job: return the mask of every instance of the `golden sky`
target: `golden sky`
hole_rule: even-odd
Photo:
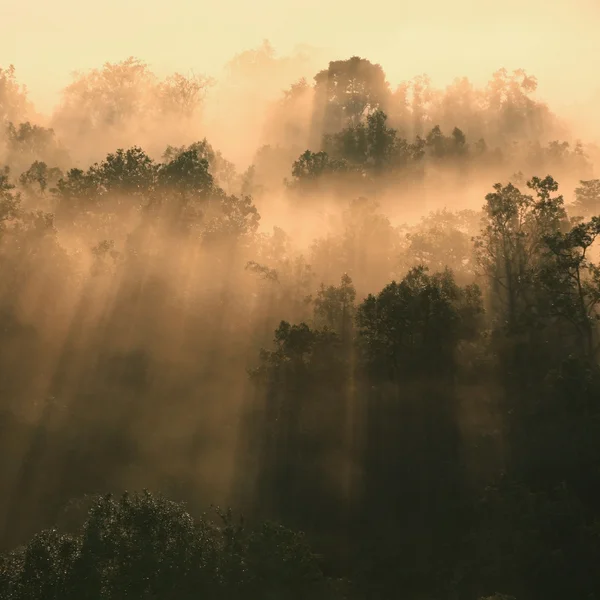
[[[440,0],[363,2],[331,0],[216,0],[209,2],[202,0],[103,0],[95,3],[70,0],[0,0],[0,66],[16,65],[20,81],[28,85],[33,100],[42,111],[50,108],[73,70],[92,68],[108,61],[119,61],[131,55],[147,61],[159,75],[174,71],[217,74],[221,66],[236,53],[258,45],[268,38],[280,54],[290,53],[297,44],[306,44],[325,51],[327,59],[345,58],[356,54],[381,63],[392,83],[426,72],[440,85],[461,74],[480,81],[499,67],[524,68],[539,77],[541,93],[558,104],[588,101],[600,88],[597,77],[600,72],[600,0]]]

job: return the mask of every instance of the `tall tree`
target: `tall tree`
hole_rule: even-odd
[[[314,76],[317,108],[322,116],[321,132],[326,133],[338,131],[348,125],[356,125],[365,116],[371,112],[380,108],[385,109],[390,93],[384,72],[380,65],[374,64],[367,60],[354,55],[351,59],[330,62],[328,69],[321,71]]]
[[[567,225],[563,197],[551,195],[558,190],[558,184],[549,176],[543,179],[535,177],[526,184],[535,192],[536,196],[524,194],[510,182],[506,187],[498,183],[494,187],[494,191],[486,196],[484,228],[475,241],[476,256],[480,266],[491,281],[493,297],[500,304],[493,309],[501,323],[513,334],[533,324],[537,317],[536,309],[540,270],[546,258],[545,236],[558,232]]]

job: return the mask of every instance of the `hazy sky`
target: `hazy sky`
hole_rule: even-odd
[[[217,74],[220,67],[236,53],[259,45],[264,38],[269,39],[280,55],[290,52],[297,44],[307,44],[327,51],[328,60],[357,54],[382,64],[392,83],[424,72],[442,84],[458,75],[467,75],[478,81],[500,67],[523,67],[539,77],[542,94],[562,104],[571,97],[576,102],[588,101],[600,87],[597,77],[600,72],[600,0],[422,0],[408,3],[403,0],[381,0],[377,2],[326,0],[215,0],[209,3],[202,0],[103,0],[95,3],[77,0],[0,0],[0,66],[16,65],[20,81],[27,84],[36,106],[46,111],[56,100],[58,90],[68,82],[71,71],[99,66],[106,61],[118,61],[132,55],[147,61],[159,75],[174,71]]]

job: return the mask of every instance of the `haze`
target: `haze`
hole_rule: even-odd
[[[0,10],[0,600],[255,599],[307,600],[555,600],[595,598],[600,587],[600,231],[599,7],[596,2],[391,2],[375,4],[321,2],[106,2],[4,2]],[[214,523],[203,512],[213,505],[231,506],[243,523],[222,512]]]
[[[168,2],[133,0],[83,4],[74,0],[25,0],[21,2],[3,2],[0,11],[0,55],[4,64],[14,64],[30,89],[32,99],[41,110],[50,110],[73,70],[84,70],[133,55],[147,62],[158,74],[193,71],[217,75],[225,62],[238,52],[259,45],[266,37],[281,54],[289,54],[298,44],[313,47],[330,61],[357,53],[383,65],[392,84],[422,73],[430,75],[436,84],[443,85],[460,74],[481,82],[500,67],[525,69],[540,78],[540,91],[550,102],[568,105],[589,101],[600,88],[590,73],[600,70],[599,5],[593,0],[539,0],[491,2],[487,0],[427,0],[420,2],[386,0],[370,6],[354,0],[345,3],[306,1],[299,4],[286,0],[227,1],[210,3],[179,0]]]

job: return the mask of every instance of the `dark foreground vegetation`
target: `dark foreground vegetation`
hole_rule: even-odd
[[[245,528],[243,522],[236,522],[230,513],[216,513],[217,523],[205,517],[195,521],[180,505],[146,493],[114,498],[107,496],[91,499],[89,511],[80,531],[75,534],[60,533],[54,529],[36,535],[26,547],[3,557],[0,569],[0,594],[6,599],[59,599],[176,598],[182,600],[201,597],[230,599],[243,598],[342,598],[344,581],[332,581],[323,576],[317,559],[302,536],[277,525],[266,523],[254,529]]]
[[[497,72],[486,88],[477,91],[466,79],[437,91],[423,77],[391,89],[380,66],[352,57],[292,86],[272,108],[254,164],[242,173],[206,141],[187,140],[183,132],[199,119],[206,81],[177,75],[159,82],[142,63],[131,60],[80,76],[67,90],[50,124],[36,125],[13,69],[0,70],[0,122],[4,128],[0,197],[0,490],[0,598],[9,600],[237,598],[583,600],[600,599],[600,251],[600,181],[593,177],[594,148],[574,142],[547,107],[533,98],[536,80],[522,72]],[[148,114],[157,128],[175,127],[167,148],[144,150],[131,137],[147,135]],[[233,71],[243,78],[245,64],[279,65],[268,47],[237,58]],[[93,141],[120,148],[85,164]],[[266,232],[260,221],[281,214],[282,224]],[[200,516],[213,503],[234,509]],[[151,489],[155,492],[121,494],[123,489]]]

